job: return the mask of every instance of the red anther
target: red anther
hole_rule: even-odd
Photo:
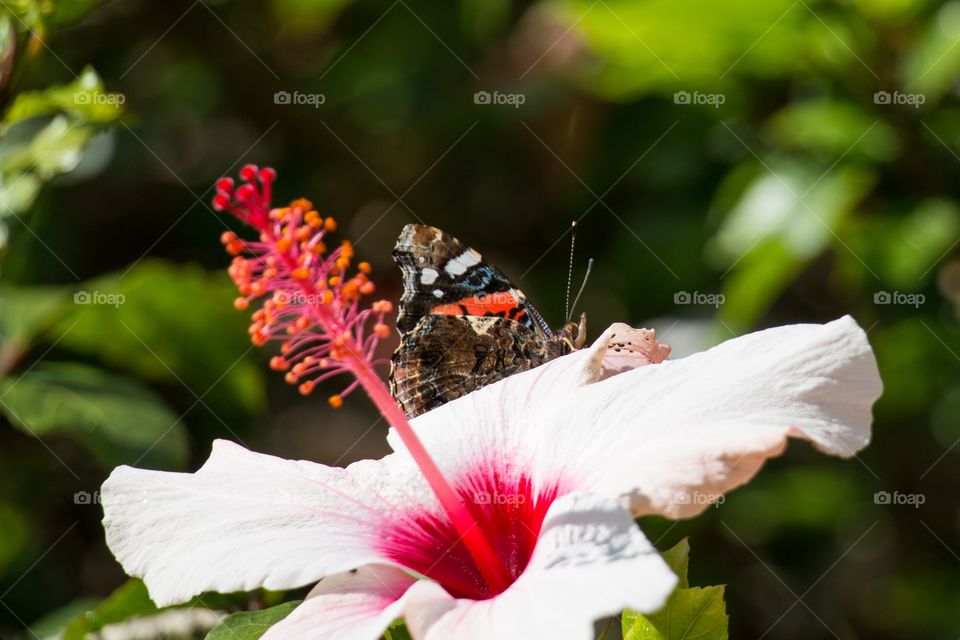
[[[222,193],[217,193],[212,199],[212,203],[214,210],[221,211],[228,207],[230,203],[230,200],[228,196]]]
[[[222,244],[227,245],[238,239],[235,233],[231,231],[226,231],[221,234],[220,240]]]
[[[258,169],[256,165],[250,164],[246,164],[240,171],[240,175],[244,180],[248,181],[252,181],[257,175]]]
[[[223,177],[216,182],[216,187],[217,191],[226,194],[232,193],[234,186],[234,179],[227,177]]]
[[[277,176],[276,172],[273,168],[269,167],[265,167],[259,171],[258,175],[261,182],[271,182],[275,180]]]

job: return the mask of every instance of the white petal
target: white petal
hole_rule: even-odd
[[[677,582],[676,577],[643,535],[630,516],[616,501],[589,494],[570,494],[555,501],[548,512],[530,564],[517,581],[497,597],[482,601],[458,600],[455,608],[443,615],[428,630],[422,640],[487,640],[527,640],[533,638],[550,638],[554,640],[587,640],[593,637],[593,621],[617,613],[627,607],[648,613],[662,607]]]
[[[545,459],[540,466],[563,464],[575,486],[609,495],[629,495],[635,515],[656,512],[672,517],[689,517],[703,510],[718,495],[749,480],[767,458],[783,452],[788,435],[808,439],[824,452],[849,457],[869,442],[872,405],[883,389],[872,352],[863,330],[849,317],[824,325],[795,325],[766,330],[731,340],[708,351],[689,357],[627,372],[577,390],[558,410],[539,447]]]
[[[228,441],[215,441],[209,460],[194,474],[160,472],[118,467],[103,485],[102,496],[107,543],[128,574],[143,578],[155,602],[161,606],[176,603],[208,590],[227,592],[259,588],[286,589],[311,583],[326,575],[382,560],[375,546],[378,531],[394,505],[379,493],[379,488],[361,478],[381,476],[372,467],[386,462],[368,462],[365,467],[333,468],[313,463],[288,461],[252,452]],[[407,479],[399,472],[394,479],[402,485]]]
[[[405,615],[410,618],[409,627],[419,629],[425,624],[432,623],[437,615],[453,605],[453,599],[434,583],[427,581],[419,581],[400,569],[382,565],[369,565],[352,572],[343,573],[325,578],[311,591],[306,600],[287,617],[272,627],[262,636],[262,640],[378,640],[393,621]]]

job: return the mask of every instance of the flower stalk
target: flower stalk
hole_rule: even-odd
[[[329,398],[330,405],[337,409],[355,388],[361,386],[392,428],[397,432],[452,523],[492,593],[499,593],[513,580],[482,529],[421,442],[374,367],[387,361],[375,359],[378,342],[390,334],[383,318],[392,311],[392,303],[381,299],[365,307],[361,299],[373,293],[376,285],[369,279],[370,265],[361,261],[351,276],[350,267],[354,252],[348,240],[330,251],[326,236],[337,228],[333,217],[322,218],[307,199],[293,200],[288,207],[270,208],[271,189],[277,173],[272,169],[247,165],[239,172],[243,182],[238,188],[230,178],[219,179],[212,206],[219,211],[226,210],[259,232],[258,241],[243,240],[230,231],[220,237],[228,253],[234,257],[229,272],[241,295],[234,301],[237,309],[247,309],[253,300],[264,299],[263,305],[253,313],[250,333],[253,344],[261,346],[271,341],[280,341],[280,355],[271,358],[271,368],[284,372],[288,383],[297,384],[302,395],[310,394],[319,383],[343,373],[354,379],[342,392]]]

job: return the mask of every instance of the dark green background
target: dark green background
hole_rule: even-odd
[[[363,396],[352,397],[339,413],[327,409],[323,392],[304,400],[266,367],[267,352],[248,350],[243,314],[233,311],[219,234],[234,222],[208,208],[213,180],[249,162],[277,167],[279,197],[309,196],[372,265],[381,293],[396,300],[400,283],[388,253],[401,226],[416,219],[438,225],[474,246],[513,277],[555,326],[563,320],[571,220],[578,220],[576,281],[590,256],[596,264],[582,301],[593,338],[613,320],[652,326],[680,355],[760,327],[853,315],[868,332],[880,362],[886,392],[876,407],[875,440],[857,461],[828,460],[800,442],[717,508],[689,523],[641,522],[660,549],[692,535],[692,583],[726,583],[733,638],[957,638],[960,594],[960,330],[960,251],[960,118],[956,90],[960,61],[960,3],[917,0],[697,0],[597,0],[519,3],[496,0],[357,2],[326,0],[119,2],[5,0],[0,41],[4,113],[0,146],[0,338],[0,376],[0,636],[7,637],[64,606],[74,611],[111,592],[124,578],[103,544],[99,507],[74,499],[77,492],[94,492],[115,463],[192,470],[204,459],[214,436],[240,440],[257,450],[339,464],[385,452],[384,428]],[[877,491],[923,494],[922,506],[874,504]],[[522,106],[475,104],[477,91],[523,94]],[[275,104],[276,91],[325,95],[321,106]],[[74,304],[76,291],[123,296],[121,304]],[[680,293],[723,294],[723,305],[676,304]],[[97,83],[126,97],[115,110]],[[683,105],[677,91],[717,103]]]

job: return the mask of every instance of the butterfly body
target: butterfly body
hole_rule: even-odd
[[[397,323],[402,342],[393,355],[390,378],[391,391],[408,417],[413,417],[505,377],[534,367],[582,347],[585,339],[585,317],[577,324],[568,322],[559,330],[553,332],[536,309],[510,280],[477,252],[435,227],[412,224],[404,228],[392,253],[404,276],[404,292],[400,301]]]

